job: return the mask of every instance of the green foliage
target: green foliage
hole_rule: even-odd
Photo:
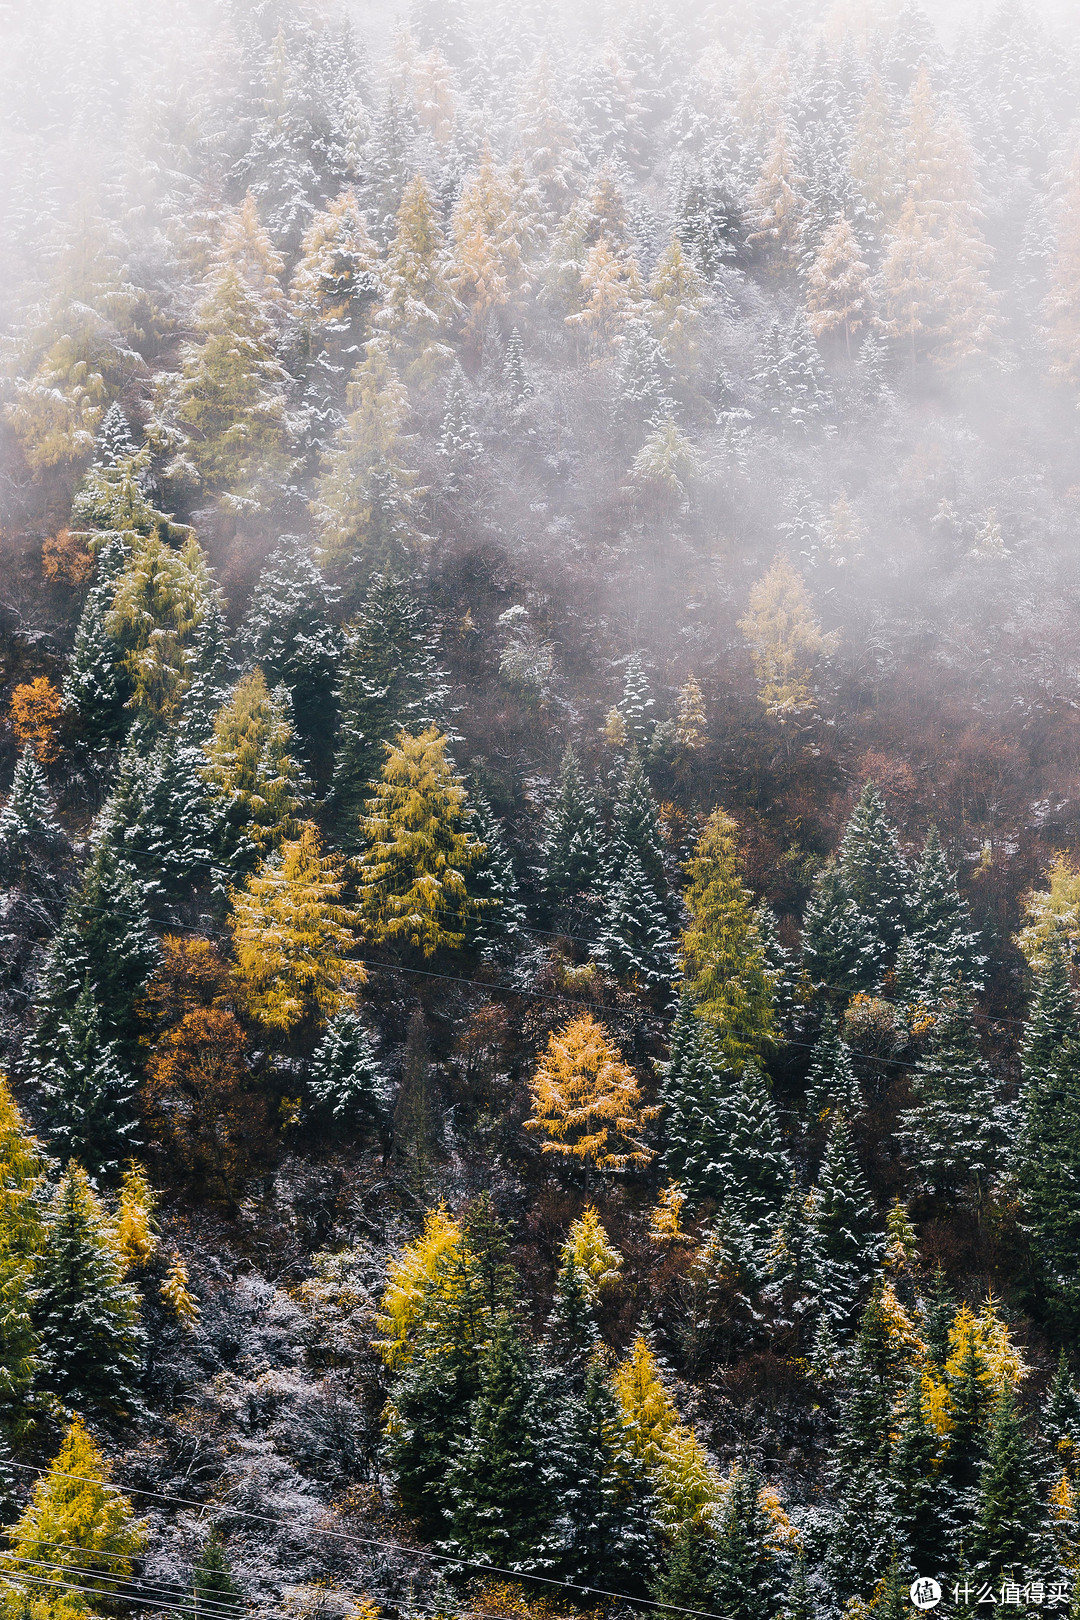
[[[663,1168],[668,1176],[680,1183],[694,1203],[706,1197],[718,1198],[723,1191],[722,1167],[733,1120],[733,1079],[725,1071],[710,1031],[698,1015],[693,999],[684,986],[671,1032],[668,1058],[662,1069],[661,1100],[665,1108]]]
[[[556,918],[565,910],[571,916],[588,915],[595,909],[595,896],[600,884],[603,865],[601,838],[595,801],[584,783],[575,752],[569,746],[563,757],[557,797],[545,820],[543,848],[543,884],[545,897]]]
[[[1002,1166],[1009,1134],[1009,1116],[1001,1099],[999,1084],[980,1053],[968,1005],[948,1007],[932,1036],[928,1050],[919,1058],[912,1080],[913,1107],[902,1114],[900,1123],[908,1153],[921,1184],[943,1195],[967,1194],[978,1207],[983,1201],[996,1171]]]
[[[324,580],[307,543],[296,535],[283,536],[262,570],[241,630],[240,643],[248,661],[261,668],[270,687],[284,686],[290,695],[295,723],[310,748],[322,753],[317,741],[332,729],[333,699],[339,656],[339,636],[328,615],[337,594]]]

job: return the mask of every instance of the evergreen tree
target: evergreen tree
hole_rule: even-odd
[[[803,438],[820,429],[831,405],[819,351],[806,317],[800,310],[788,321],[774,320],[767,334],[752,383],[761,400],[766,414],[780,432]]]
[[[361,909],[373,936],[377,942],[401,943],[428,956],[443,948],[460,948],[465,942],[467,921],[483,908],[469,893],[466,874],[474,870],[484,851],[468,828],[468,802],[462,779],[455,774],[447,753],[447,738],[431,725],[415,737],[402,731],[398,745],[387,744],[387,757],[363,824],[367,843],[360,860],[362,886]]]
[[[813,1051],[805,1089],[807,1112],[811,1125],[823,1124],[840,1116],[851,1122],[862,1110],[864,1105],[861,1088],[853,1067],[849,1048],[841,1036],[838,1022],[832,1009],[826,1009],[822,1019],[821,1030]]]
[[[533,391],[532,385],[529,379],[524,347],[519,328],[514,326],[507,341],[503,364],[503,381],[514,410],[520,410]]]
[[[32,1289],[34,1268],[46,1237],[39,1203],[46,1166],[37,1142],[30,1134],[6,1083],[0,1078],[0,1433],[5,1440],[17,1431],[26,1414],[26,1399],[37,1369],[38,1340],[32,1323]]]
[[[96,553],[97,574],[84,603],[63,685],[64,706],[78,717],[86,743],[94,748],[121,735],[127,723],[126,705],[132,685],[129,671],[120,661],[116,642],[106,623],[130,546],[129,539],[120,533],[106,537]]]
[[[558,1568],[563,1578],[586,1586],[610,1583],[620,1590],[640,1590],[655,1555],[655,1535],[650,1520],[653,1503],[644,1472],[631,1453],[624,1418],[612,1388],[610,1374],[599,1360],[594,1359],[586,1371],[583,1390],[571,1404],[562,1444],[562,1467],[557,1489],[560,1509]]]
[[[601,840],[595,801],[583,782],[574,750],[569,745],[563,757],[557,799],[549,811],[545,823],[543,845],[543,885],[546,898],[557,918],[564,907],[576,915],[581,910],[589,911],[594,907],[596,891],[600,887],[602,866]]]
[[[556,1277],[552,1309],[548,1324],[548,1340],[550,1351],[571,1393],[577,1396],[583,1394],[591,1362],[600,1343],[600,1335],[595,1316],[596,1293],[588,1287],[584,1271],[576,1261],[571,1247],[566,1245]]]
[[[684,986],[671,1032],[668,1061],[662,1065],[660,1096],[664,1109],[664,1134],[663,1169],[667,1175],[680,1184],[694,1204],[707,1197],[718,1198],[722,1192],[721,1167],[732,1124],[732,1081],[725,1073],[708,1029],[697,1013],[692,999]]]
[[[103,1414],[122,1414],[136,1407],[145,1346],[136,1290],[124,1278],[124,1268],[108,1218],[83,1169],[72,1163],[62,1177],[49,1210],[45,1246],[36,1273],[33,1316],[40,1343],[40,1384],[68,1405]]]
[[[336,1127],[355,1131],[370,1127],[385,1133],[392,1096],[392,1087],[379,1062],[371,1037],[358,1015],[348,1006],[331,1017],[311,1060],[307,1080],[308,1093],[317,1112]]]
[[[1001,1099],[998,1082],[980,1054],[969,1007],[960,1002],[946,1010],[935,1029],[928,1050],[919,1057],[912,1081],[913,1107],[900,1114],[901,1135],[922,1184],[942,1196],[969,1194],[978,1208],[986,1196],[989,1183],[1002,1164],[1009,1135],[1009,1115]]]
[[[946,1384],[949,1401],[949,1441],[944,1468],[957,1494],[960,1505],[969,1512],[986,1454],[988,1433],[994,1405],[995,1387],[985,1350],[976,1333],[969,1330],[946,1362]],[[950,1345],[955,1341],[955,1330],[950,1333]]]
[[[478,910],[468,919],[467,944],[486,960],[494,960],[500,955],[520,948],[526,936],[526,913],[520,900],[514,865],[502,824],[482,792],[474,787],[470,794],[469,833],[483,853],[478,856],[469,876],[468,891]]]
[[[1069,980],[1066,953],[1060,934],[1052,936],[1043,967],[1036,968],[1036,993],[1022,1048],[1023,1081],[1017,1174],[1024,1214],[1042,1286],[1052,1313],[1067,1325],[1075,1321],[1080,1307],[1080,1286],[1076,1279],[1075,1257],[1080,1239],[1080,1189],[1076,1186],[1080,1160],[1080,1039],[1077,1034],[1077,1007]]]
[[[402,358],[408,380],[426,381],[449,361],[451,352],[447,342],[449,321],[458,307],[444,268],[443,235],[439,224],[435,198],[425,178],[418,174],[406,186],[397,215],[395,234],[389,246],[382,276],[385,297],[373,319],[390,337],[393,353]]]
[[[923,1375],[918,1371],[912,1375],[892,1447],[889,1473],[891,1501],[897,1535],[905,1547],[907,1564],[920,1574],[942,1578],[947,1570],[949,1535],[955,1505],[950,1483],[941,1468],[942,1441],[927,1417]]]
[[[632,852],[637,856],[646,879],[658,902],[666,910],[670,902],[657,809],[638,751],[632,747],[628,753],[617,788],[607,855],[608,861],[605,879],[607,883],[621,872]]]
[[[244,1612],[243,1596],[231,1573],[222,1536],[216,1526],[211,1528],[191,1574],[192,1610],[196,1615],[203,1610],[227,1620],[233,1615],[239,1620]]]
[[[40,1073],[58,1043],[60,1030],[89,981],[97,1008],[102,1040],[115,1044],[117,1059],[130,1068],[137,1060],[141,1023],[140,999],[159,963],[159,949],[150,929],[141,887],[108,838],[101,840],[91,856],[79,890],[71,896],[62,923],[51,943],[45,968],[35,1031],[28,1048],[28,1068],[31,1075]]]
[[[932,827],[927,836],[915,878],[909,933],[920,983],[932,993],[943,994],[951,987],[954,993],[959,985],[976,994],[981,987],[985,957],[980,951],[978,935],[971,929],[967,907],[959,895],[955,874],[947,865],[936,828]]]
[[[555,1511],[555,1484],[546,1437],[547,1418],[542,1377],[519,1338],[509,1311],[501,1310],[495,1319],[490,1345],[481,1353],[476,1396],[469,1409],[467,1430],[451,1463],[446,1487],[450,1502],[451,1545],[465,1558],[500,1564],[503,1568],[528,1569],[540,1559]]]
[[[699,1526],[688,1521],[681,1525],[667,1553],[662,1567],[650,1587],[651,1595],[661,1603],[672,1604],[673,1608],[661,1610],[667,1620],[678,1620],[679,1613],[688,1609],[712,1614],[717,1576],[717,1549],[714,1536]]]
[[[687,986],[701,1016],[714,1031],[726,1057],[736,1066],[770,1045],[775,1035],[772,986],[766,967],[751,896],[744,885],[742,863],[737,846],[737,824],[719,808],[710,817],[686,869],[691,882],[684,898],[691,920],[681,939],[682,964]]]
[[[822,988],[836,992],[867,991],[877,982],[885,959],[885,948],[873,921],[859,910],[840,870],[829,865],[821,871],[815,881],[814,892],[804,918],[802,940],[804,967],[811,980]]]
[[[838,868],[846,888],[860,913],[871,921],[886,950],[894,951],[905,931],[912,909],[912,876],[900,850],[895,827],[888,818],[883,801],[872,782],[867,782],[845,831],[838,854]]]
[[[54,1153],[62,1159],[76,1158],[94,1178],[117,1179],[122,1162],[140,1145],[135,1078],[119,1058],[115,1041],[102,1040],[101,1017],[88,977],[70,1010],[57,1020],[47,1053],[36,1066],[34,1077],[41,1096],[45,1124]]]
[[[618,711],[623,720],[628,738],[642,755],[646,749],[656,721],[649,712],[654,706],[649,680],[639,655],[634,653],[627,661],[622,696],[618,705]]]
[[[967,1549],[971,1558],[986,1571],[991,1580],[1006,1575],[1014,1579],[1027,1568],[1039,1568],[1040,1533],[1046,1519],[1036,1482],[1030,1447],[1010,1389],[1000,1395],[993,1412],[985,1461],[980,1471],[970,1541]]]
[[[57,820],[54,803],[44,771],[31,745],[27,744],[19,756],[9,795],[0,813],[0,887],[20,886],[44,898],[54,898],[58,888],[58,871],[68,850],[67,838]]]
[[[859,1297],[864,1293],[881,1246],[875,1231],[875,1212],[844,1116],[836,1115],[812,1199],[812,1218],[821,1259],[821,1304],[838,1326],[849,1323]]]
[[[338,635],[328,616],[337,592],[325,582],[306,541],[295,535],[283,536],[263,568],[241,630],[240,642],[248,662],[260,666],[271,688],[283,685],[289,690],[296,725],[310,749],[332,729],[333,696],[339,655]]]
[[[605,883],[604,907],[596,951],[597,962],[616,977],[636,984],[646,991],[669,984],[675,971],[674,945],[664,911],[648,881],[636,851],[631,850],[626,856],[618,873],[609,875]]]
[[[1051,1455],[1068,1473],[1073,1474],[1080,1459],[1080,1393],[1073,1378],[1066,1349],[1062,1346],[1055,1375],[1047,1394],[1040,1421],[1040,1433],[1044,1445]]]
[[[135,454],[136,448],[127,419],[118,401],[114,401],[108,408],[102,419],[95,443],[94,464],[107,468],[115,468]]]
[[[754,1468],[737,1464],[732,1472],[717,1529],[712,1604],[716,1612],[733,1620],[769,1620],[775,1615],[784,1593],[783,1567],[773,1538],[773,1527],[759,1499],[760,1482]]]
[[[782,1138],[775,1106],[766,1080],[756,1062],[746,1062],[731,1100],[732,1123],[719,1170],[725,1210],[764,1252],[771,1237],[791,1179],[791,1166]]]
[[[145,738],[134,732],[122,756],[116,784],[95,825],[95,838],[113,842],[155,905],[189,899],[193,890],[218,877],[213,855],[214,831],[208,787],[203,772],[205,761],[202,747],[189,736],[186,726],[169,729],[145,748]]]
[[[372,577],[360,614],[347,626],[342,678],[337,698],[341,717],[333,779],[332,804],[347,847],[353,847],[359,836],[359,817],[387,756],[385,746],[401,727],[414,734],[448,719],[448,689],[431,649],[432,632],[418,603],[402,582],[378,573]]]
[[[482,452],[482,442],[473,422],[467,383],[460,365],[456,365],[447,385],[445,407],[437,449],[446,473],[446,487],[450,492],[458,489],[462,479],[470,470]]]

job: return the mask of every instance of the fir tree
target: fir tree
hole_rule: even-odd
[[[845,1118],[839,1114],[834,1121],[812,1199],[812,1217],[821,1259],[821,1298],[823,1307],[838,1325],[849,1323],[859,1297],[864,1293],[881,1246],[875,1231],[875,1213]]]
[[[307,1078],[308,1093],[317,1112],[336,1127],[352,1131],[374,1128],[382,1134],[386,1128],[392,1097],[392,1087],[379,1062],[371,1037],[358,1015],[349,1007],[332,1016],[312,1057]]]
[[[244,1611],[243,1596],[231,1573],[224,1541],[216,1526],[211,1528],[191,1574],[192,1610],[195,1615],[202,1610],[219,1616],[224,1620],[231,1616],[240,1617]]]
[[[104,413],[95,443],[94,463],[105,468],[115,468],[132,456],[136,449],[128,421],[118,401],[114,401]]]
[[[904,1401],[890,1459],[889,1478],[896,1531],[905,1548],[908,1564],[921,1574],[941,1578],[947,1571],[949,1535],[955,1503],[948,1478],[941,1470],[942,1441],[927,1417],[922,1373],[913,1373]]]
[[[823,1015],[820,1033],[813,1050],[805,1091],[808,1118],[811,1124],[823,1124],[837,1117],[853,1120],[862,1110],[864,1105],[861,1088],[852,1064],[850,1050],[841,1036],[835,1013],[829,1008]]]
[[[503,364],[503,378],[505,389],[515,410],[520,410],[533,391],[526,364],[524,347],[519,328],[514,326],[507,341]]]
[[[447,385],[446,398],[441,430],[437,445],[437,452],[445,468],[447,490],[456,490],[481,453],[482,443],[473,422],[466,380],[460,366],[456,366]]]
[[[124,1269],[109,1221],[82,1168],[70,1164],[61,1180],[49,1210],[45,1246],[36,1274],[33,1315],[40,1342],[40,1384],[66,1404],[105,1415],[123,1413],[137,1405],[145,1338],[139,1320],[138,1295],[124,1277]]]
[[[873,921],[860,910],[840,870],[829,865],[819,873],[803,922],[802,945],[805,970],[811,980],[823,989],[838,992],[867,991],[876,984],[885,961],[885,948]]]
[[[597,961],[616,977],[636,984],[646,991],[662,987],[670,982],[674,972],[674,945],[664,911],[649,883],[636,851],[630,850],[617,874],[610,874],[605,883],[604,907],[596,950]]]
[[[1007,1389],[999,1398],[993,1411],[985,1462],[980,1470],[971,1535],[967,1548],[970,1557],[987,1572],[991,1580],[1007,1574],[1012,1578],[1029,1567],[1038,1567],[1040,1532],[1044,1523],[1044,1509],[1037,1489],[1031,1452],[1012,1393]]]
[[[208,787],[203,772],[205,759],[202,748],[179,727],[171,728],[145,749],[145,739],[135,733],[122,755],[116,784],[96,823],[95,838],[113,841],[155,905],[189,899],[193,890],[218,877],[213,855],[214,831]]]
[[[761,1620],[776,1613],[784,1592],[783,1568],[773,1539],[773,1527],[759,1500],[760,1481],[753,1467],[736,1464],[731,1475],[717,1529],[712,1604],[718,1613],[733,1620]]]
[[[338,703],[341,717],[332,788],[332,804],[347,847],[354,847],[359,837],[359,818],[385,760],[385,746],[401,728],[415,734],[448,718],[448,689],[431,649],[432,633],[418,602],[402,582],[378,573],[372,579],[361,611],[348,627]]]
[[[962,1003],[947,1010],[936,1027],[928,1050],[919,1058],[912,1082],[914,1106],[900,1114],[901,1135],[922,1184],[941,1195],[967,1194],[981,1207],[994,1174],[1002,1165],[1009,1133],[1009,1116],[1000,1096],[1000,1086],[980,1053],[968,1007]]]
[[[595,801],[583,782],[574,750],[569,746],[563,756],[558,795],[546,818],[543,845],[543,885],[546,898],[556,918],[564,907],[576,915],[580,910],[589,911],[594,907],[596,892],[600,885],[602,866],[601,840]]]
[[[467,923],[467,943],[486,961],[521,947],[526,935],[526,913],[520,900],[514,865],[502,824],[482,792],[474,787],[470,794],[469,833],[482,852],[469,874],[468,891],[477,908]]]
[[[1080,1455],[1080,1393],[1074,1380],[1066,1351],[1063,1346],[1059,1353],[1059,1361],[1042,1410],[1040,1420],[1040,1433],[1044,1445],[1051,1455],[1069,1474],[1074,1474]]]
[[[710,817],[686,869],[691,882],[684,898],[691,920],[681,939],[681,955],[686,984],[701,1016],[713,1030],[726,1057],[736,1066],[771,1045],[775,1032],[772,986],[766,967],[751,896],[744,885],[742,863],[737,846],[737,824],[719,808]]]
[[[454,1456],[446,1484],[450,1503],[451,1545],[466,1558],[501,1564],[501,1568],[528,1569],[537,1561],[552,1521],[555,1503],[546,1440],[546,1419],[543,1383],[517,1333],[509,1312],[502,1310],[494,1321],[491,1342],[479,1358],[477,1394],[469,1409],[467,1431]]]
[[[887,816],[884,804],[873,783],[868,782],[848,823],[838,854],[838,868],[846,888],[861,914],[869,919],[886,949],[894,951],[905,931],[912,907],[912,876],[900,850],[895,828]]]
[[[296,725],[310,749],[332,729],[333,697],[339,653],[338,635],[328,616],[337,592],[327,585],[304,539],[284,535],[264,566],[241,630],[240,644],[249,663],[260,665],[271,688],[283,685],[289,690]]]
[[[752,382],[766,413],[780,432],[803,438],[820,429],[831,405],[818,348],[805,315],[799,311],[789,322],[774,321],[767,335]]]
[[[627,735],[639,752],[645,753],[655,722],[649,711],[655,706],[648,678],[639,655],[634,654],[627,660],[622,697],[617,708],[623,720]]]
[[[92,748],[120,736],[127,723],[126,704],[131,692],[131,677],[120,660],[117,644],[106,622],[130,546],[127,537],[118,534],[107,537],[96,553],[97,576],[86,597],[76,631],[71,657],[64,677],[63,690],[64,706],[78,717],[86,741]]]
[[[561,1450],[561,1476],[557,1485],[560,1514],[558,1565],[562,1578],[581,1584],[596,1585],[610,1581],[621,1590],[639,1590],[655,1556],[655,1535],[651,1521],[652,1500],[645,1474],[630,1452],[625,1422],[612,1388],[610,1373],[596,1358],[588,1365],[581,1394],[571,1404]]]
[[[54,1152],[62,1159],[76,1158],[94,1178],[117,1179],[122,1163],[140,1143],[135,1078],[119,1058],[115,1041],[102,1040],[101,1017],[88,977],[71,1010],[56,1021],[47,1055],[37,1064],[34,1077],[41,1096],[45,1126]]]
[[[459,948],[465,943],[468,920],[485,909],[469,893],[467,878],[484,854],[468,826],[468,801],[463,782],[454,772],[447,754],[447,738],[432,725],[415,737],[402,732],[398,745],[386,745],[387,758],[363,823],[367,844],[361,856],[362,911],[374,938],[379,942],[402,943],[430,957],[439,948]]]
[[[717,1549],[714,1536],[705,1529],[688,1521],[681,1525],[665,1557],[664,1564],[650,1586],[651,1595],[661,1603],[674,1606],[660,1611],[668,1620],[678,1620],[679,1613],[688,1609],[712,1614],[717,1576]]]
[[[978,935],[971,929],[967,908],[958,893],[955,874],[947,866],[936,828],[930,829],[916,873],[908,937],[913,948],[913,961],[920,987],[934,999],[961,986],[975,993],[981,988],[985,956],[980,952]]]
[[[20,886],[44,898],[55,898],[58,888],[58,871],[68,850],[67,838],[56,817],[55,806],[44,771],[31,745],[27,744],[18,758],[10,793],[0,813],[0,887]]]
[[[708,1029],[697,1014],[693,1001],[684,987],[671,1033],[668,1060],[662,1067],[660,1098],[664,1108],[663,1171],[683,1187],[694,1204],[707,1197],[719,1198],[722,1190],[721,1166],[732,1123],[732,1080],[725,1074]]]
[[[656,898],[666,911],[670,898],[665,869],[657,808],[638,751],[633,747],[629,750],[617,788],[607,855],[606,883],[622,870],[631,853],[636,854],[646,879]]]
[[[600,1343],[600,1335],[595,1314],[596,1294],[588,1288],[585,1274],[567,1244],[564,1249],[556,1278],[552,1309],[548,1324],[548,1341],[550,1352],[573,1395],[582,1395],[593,1357]]]
[[[767,1247],[791,1179],[791,1166],[781,1135],[776,1110],[765,1078],[756,1062],[746,1062],[731,1099],[732,1121],[720,1168],[724,1207],[733,1220],[749,1233],[762,1251]]]

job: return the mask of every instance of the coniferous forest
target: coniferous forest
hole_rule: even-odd
[[[1080,1611],[1080,30],[1071,6],[860,0],[550,0],[168,0],[0,4],[0,549],[0,1618],[193,1616],[211,1620],[630,1620],[913,1620],[941,1586],[940,1613]]]

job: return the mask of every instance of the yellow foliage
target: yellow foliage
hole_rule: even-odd
[[[180,1257],[176,1255],[160,1288],[161,1298],[186,1328],[191,1329],[200,1314],[200,1308],[196,1299],[190,1290],[190,1281],[186,1266]]]
[[[396,745],[387,744],[387,759],[362,824],[368,843],[361,857],[362,911],[372,936],[380,943],[407,944],[431,957],[438,948],[459,948],[465,941],[465,920],[482,908],[468,893],[465,874],[484,853],[484,848],[465,827],[467,797],[461,778],[456,775],[447,756],[447,738],[432,724],[416,737],[402,731]]]
[[[691,673],[679,691],[676,721],[675,739],[679,747],[691,752],[700,751],[705,745],[707,738],[707,721],[702,690],[695,676]]]
[[[737,625],[748,644],[758,684],[759,699],[768,714],[782,722],[814,715],[815,709],[812,679],[817,663],[836,647],[835,635],[824,635],[814,615],[804,582],[786,558],[778,557],[765,575],[751,589],[747,612]]]
[[[126,1269],[144,1267],[157,1251],[157,1240],[152,1229],[152,1219],[157,1197],[141,1166],[132,1161],[122,1179],[116,1234],[117,1246]]]
[[[580,277],[582,309],[566,318],[566,324],[582,331],[597,346],[607,345],[621,332],[640,306],[642,291],[637,267],[634,259],[615,251],[606,237],[602,236],[588,251]]]
[[[359,965],[346,959],[345,953],[354,949],[358,915],[338,903],[344,884],[340,859],[322,854],[317,827],[306,821],[297,839],[286,842],[240,890],[232,890],[230,921],[240,981],[251,1014],[268,1028],[288,1031],[311,1014],[322,1020],[354,1002],[354,987],[364,982],[366,976]]]
[[[952,1405],[948,1387],[944,1382],[925,1370],[922,1375],[921,1386],[923,1409],[928,1422],[936,1434],[943,1437],[948,1435],[952,1428]]]
[[[643,1107],[636,1079],[601,1025],[587,1012],[569,1021],[560,1032],[552,1033],[531,1085],[533,1114],[524,1127],[547,1134],[541,1150],[567,1160],[578,1160],[606,1172],[647,1165],[655,1155],[640,1140],[641,1123],[656,1116],[658,1109]]]
[[[695,1241],[682,1230],[682,1212],[688,1196],[677,1183],[673,1182],[661,1191],[650,1218],[650,1234],[654,1241],[661,1244],[687,1244]]]
[[[594,1205],[589,1205],[581,1216],[573,1222],[561,1252],[563,1261],[570,1259],[582,1274],[586,1293],[592,1301],[618,1280],[623,1261],[621,1253],[611,1245]]]
[[[446,1297],[449,1290],[460,1287],[463,1235],[460,1225],[449,1216],[443,1205],[427,1216],[421,1236],[405,1247],[400,1256],[390,1262],[387,1281],[381,1301],[378,1324],[381,1336],[376,1345],[388,1367],[398,1369],[411,1359],[413,1338],[428,1314],[433,1296]]]
[[[1049,1497],[1049,1505],[1052,1518],[1056,1520],[1073,1520],[1076,1515],[1076,1494],[1067,1474],[1063,1472],[1052,1488]]]
[[[778,1546],[796,1549],[801,1545],[801,1539],[798,1529],[791,1521],[784,1510],[775,1487],[766,1484],[759,1492],[758,1501],[772,1527],[772,1538]]]
[[[1080,870],[1066,853],[1060,853],[1047,871],[1048,889],[1027,891],[1022,901],[1022,916],[1024,925],[1014,937],[1014,942],[1022,952],[1031,968],[1036,970],[1046,966],[1048,948],[1053,938],[1062,936],[1074,953],[1080,945]]]
[[[659,1502],[661,1519],[670,1530],[689,1520],[700,1524],[712,1518],[721,1494],[720,1483],[693,1431],[679,1421],[677,1411],[661,1379],[654,1358],[644,1337],[638,1334],[627,1357],[616,1368],[613,1387],[626,1423],[629,1448],[652,1479]]]
[[[120,639],[125,649],[124,663],[132,683],[131,706],[162,717],[173,714],[191,679],[196,635],[210,608],[214,589],[205,555],[194,536],[189,536],[179,552],[155,536],[141,538],[126,562],[104,624],[109,634]]]
[[[241,678],[215,717],[213,735],[205,749],[206,762],[201,772],[207,784],[215,813],[223,818],[235,837],[246,839],[263,857],[278,846],[283,839],[296,836],[297,817],[303,805],[305,780],[293,754],[294,738],[287,696],[281,689],[270,693],[261,667]]]
[[[1018,1384],[1030,1371],[1018,1350],[1012,1343],[1007,1325],[1000,1319],[992,1294],[987,1297],[981,1312],[976,1316],[966,1304],[959,1306],[949,1331],[949,1354],[946,1364],[946,1373],[956,1376],[961,1372],[969,1341],[973,1337],[984,1366],[983,1379],[998,1396]]]
[[[15,687],[10,700],[9,713],[13,730],[20,747],[29,743],[41,764],[49,764],[56,760],[60,751],[57,735],[60,725],[63,705],[60,691],[43,675]]]
[[[897,1296],[891,1281],[886,1280],[882,1285],[878,1298],[881,1323],[895,1344],[902,1347],[906,1355],[915,1361],[925,1354],[925,1344],[907,1311]]]

